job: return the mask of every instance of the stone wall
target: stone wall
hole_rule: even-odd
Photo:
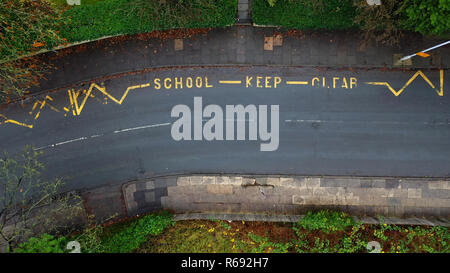
[[[276,214],[302,214],[310,210],[329,208],[346,211],[354,215],[365,215],[374,216],[378,214],[385,216],[408,217],[417,216],[450,218],[450,181],[436,179],[396,178],[340,177],[269,176],[192,175],[190,176],[173,176],[129,183],[123,186],[123,194],[128,215],[135,215],[159,209],[169,209],[179,213],[188,212],[253,213]]]

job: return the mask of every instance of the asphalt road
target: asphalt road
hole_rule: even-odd
[[[46,164],[46,176],[66,176],[69,188],[89,188],[104,184],[121,183],[138,178],[177,173],[225,173],[387,176],[415,176],[450,177],[450,118],[449,71],[444,71],[442,79],[439,71],[424,71],[427,81],[420,75],[409,83],[398,97],[393,94],[408,82],[416,72],[383,71],[321,71],[310,68],[227,68],[221,67],[158,71],[122,77],[104,81],[104,93],[94,87],[90,96],[82,106],[85,94],[64,90],[49,96],[31,100],[24,106],[12,105],[0,110],[0,149],[16,154],[27,143],[44,152],[42,159]],[[175,141],[171,136],[171,124],[177,119],[171,117],[171,109],[178,104],[185,104],[193,109],[193,96],[202,96],[203,105],[216,104],[225,109],[225,105],[279,105],[279,149],[271,152],[260,152],[260,141]],[[183,88],[175,89],[175,77],[183,78]],[[196,76],[202,78],[202,88],[195,87]],[[252,76],[252,87],[246,87],[246,76]],[[187,88],[186,77],[193,77],[192,88]],[[161,89],[156,89],[155,77],[160,79]],[[275,89],[275,76],[280,81]],[[443,96],[439,96],[442,81]],[[210,87],[205,87],[206,76]],[[166,84],[170,89],[163,88],[166,77]],[[393,93],[383,81],[393,88]]]

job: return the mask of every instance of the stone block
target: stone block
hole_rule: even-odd
[[[179,51],[183,50],[183,39],[174,39],[174,47],[175,51]]]
[[[401,61],[401,57],[402,58],[407,55],[403,54],[393,54],[393,66],[412,66],[412,60],[411,58],[407,60],[403,61]]]
[[[243,177],[239,176],[231,176],[230,179],[230,184],[233,185],[242,185],[242,183]]]
[[[273,51],[273,44],[274,40],[272,36],[270,37],[264,37],[264,50],[269,51]]]
[[[233,186],[231,185],[210,184],[207,184],[206,187],[208,193],[217,194],[233,194]]]
[[[268,177],[266,182],[268,186],[269,185],[278,186],[280,185],[280,178],[278,177]]]
[[[407,197],[410,198],[422,198],[422,190],[420,189],[408,188],[407,191]]]
[[[256,183],[256,179],[254,178],[247,177],[243,177],[242,180],[242,185],[254,185]]]
[[[155,196],[155,192],[153,191],[149,191],[144,193],[145,201],[147,203],[154,203],[156,200]]]
[[[320,178],[316,178],[308,177],[304,179],[305,184],[306,188],[316,188],[320,187]]]
[[[283,36],[280,34],[276,34],[274,37],[273,42],[273,46],[282,46],[283,42]]]
[[[177,186],[175,187],[169,187],[167,188],[168,196],[172,196],[187,195],[192,195],[194,194],[192,186]]]
[[[151,190],[155,188],[155,184],[154,181],[148,181],[146,182],[145,183],[145,190]]]
[[[202,185],[203,183],[203,176],[191,176],[190,179],[190,184],[193,185]]]
[[[177,178],[177,185],[180,186],[186,186],[190,185],[190,177],[188,176],[181,176]]]
[[[203,176],[203,184],[215,184],[216,182],[216,176]]]
[[[450,182],[448,181],[432,181],[428,182],[428,188],[431,189],[441,189],[450,190]]]

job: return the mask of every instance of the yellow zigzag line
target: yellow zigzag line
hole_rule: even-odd
[[[40,105],[39,110],[35,116],[34,120],[35,119],[36,120],[39,118],[41,110],[43,109],[45,105],[47,105],[53,110],[57,112],[59,112],[60,111],[48,103],[46,102],[49,101],[54,101],[52,100],[54,99],[47,95],[43,101],[37,100],[34,104],[31,111],[29,113],[31,116],[33,113],[33,112],[40,103]]]
[[[38,119],[42,110],[46,105],[50,107],[53,111],[59,112],[59,110],[48,103],[47,101],[54,101],[52,100],[54,99],[47,95],[44,100],[37,100],[34,104],[30,112],[29,111],[29,115],[33,115],[33,113],[37,108],[38,105],[40,105],[37,112],[34,117],[34,121]],[[0,122],[0,124],[3,124],[10,123],[29,128],[33,128],[33,125],[20,122],[16,120],[10,119],[5,116],[1,114],[0,113],[0,117],[4,119],[4,121]]]
[[[113,101],[118,104],[122,104],[129,92],[129,91],[134,89],[147,87],[151,85],[149,83],[145,84],[132,86],[128,87],[120,99],[117,99],[107,92],[105,87],[98,86],[97,84],[93,83],[92,83],[87,91],[83,100],[82,100],[81,104],[78,104],[78,97],[80,93],[81,92],[76,92],[73,90],[68,90],[69,98],[73,109],[73,114],[76,115],[80,115],[85,105],[88,98],[90,97],[93,90],[95,88],[105,95]]]
[[[366,84],[373,85],[378,85],[387,86],[390,91],[396,96],[399,96],[405,89],[408,86],[419,76],[420,76],[436,91],[439,96],[443,96],[443,85],[444,76],[443,78],[444,71],[440,69],[440,90],[436,89],[432,82],[425,75],[420,69],[419,71],[414,74],[399,91],[397,91],[391,87],[389,83],[387,82],[366,82]]]
[[[85,105],[88,98],[90,97],[94,87],[105,95],[113,101],[118,104],[122,104],[128,94],[130,90],[147,87],[151,85],[149,83],[145,84],[132,86],[128,87],[120,99],[117,99],[107,92],[105,87],[101,87],[94,83],[92,83],[85,96],[81,103],[82,104],[78,104],[78,98],[80,94],[80,91],[69,90],[69,96],[70,102],[72,106],[74,115],[80,115]],[[61,112],[49,103],[49,101],[53,101],[53,98],[47,95],[44,100],[38,100],[34,103],[29,115],[33,115],[33,113],[37,108],[38,110],[34,116],[34,120],[36,120],[40,117],[40,113],[46,105],[56,112]],[[16,120],[10,119],[4,115],[0,114],[0,125],[8,123],[14,124],[28,128],[33,128],[33,124],[28,124],[20,122]],[[63,109],[67,112],[70,110],[65,107]]]
[[[3,124],[10,123],[25,127],[29,128],[33,128],[33,127],[32,123],[31,125],[19,122],[15,120],[11,119],[9,119],[5,116],[1,114],[0,113],[0,118],[3,118],[4,120],[5,121],[0,121],[0,124]]]

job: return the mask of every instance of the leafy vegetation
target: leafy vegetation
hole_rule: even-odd
[[[304,229],[313,230],[320,230],[327,233],[338,231],[342,231],[349,227],[354,225],[354,220],[347,214],[343,212],[337,212],[324,210],[316,213],[308,212],[296,225]]]
[[[446,227],[408,227],[385,224],[382,220],[380,225],[366,225],[355,221],[345,213],[328,211],[321,211],[314,213],[309,213],[297,223],[270,223],[238,221],[234,222],[220,221],[185,221],[179,222],[160,235],[153,238],[139,247],[138,252],[157,252],[164,253],[195,252],[203,253],[214,252],[255,253],[284,253],[288,252],[307,253],[366,253],[370,251],[367,247],[368,242],[375,241],[379,242],[381,247],[380,252],[387,253],[432,252],[440,252],[449,253],[450,233]]]
[[[273,25],[282,26],[291,29],[346,29],[355,27],[354,18],[356,10],[353,4],[353,0],[281,0],[268,2],[267,0],[254,0],[252,8],[252,18],[255,23],[261,25]]]
[[[364,41],[376,40],[375,42],[392,46],[399,44],[400,41],[404,34],[403,31],[405,28],[406,16],[404,12],[405,2],[396,0],[387,0],[383,1],[383,5],[377,6],[368,6],[366,1],[360,0],[356,2],[357,10],[357,14],[354,21],[360,26],[364,33]]]
[[[80,243],[81,252],[86,253],[123,253],[132,252],[140,246],[144,242],[149,239],[149,237],[161,234],[164,229],[174,225],[171,214],[166,212],[150,214],[137,219],[115,224],[110,226],[92,225],[79,235],[70,236],[71,239]]]
[[[450,34],[450,0],[406,0],[405,7],[405,12],[408,18],[407,22],[407,26],[412,29],[425,35],[432,34],[437,35],[441,35]]]
[[[63,253],[67,252],[65,248],[68,241],[65,237],[56,237],[52,235],[48,234],[43,234],[38,237],[31,237],[28,241],[21,244],[13,251],[16,253]]]
[[[23,97],[30,86],[36,85],[39,78],[41,78],[48,69],[46,65],[38,62],[30,58],[21,59],[44,49],[50,49],[66,42],[59,33],[59,30],[64,21],[59,10],[52,8],[46,1],[12,0],[5,0],[0,2],[0,102],[7,102],[11,99],[15,99]]]
[[[66,232],[74,226],[72,220],[77,221],[81,211],[81,201],[79,196],[75,194],[61,194],[61,190],[64,183],[61,179],[48,180],[42,178],[41,173],[44,167],[37,157],[41,154],[34,150],[31,146],[26,146],[24,151],[14,156],[10,156],[6,152],[0,160],[0,240],[6,243],[8,249],[14,248],[24,240],[30,237],[43,232],[50,232],[59,233]],[[44,241],[50,238],[44,236]],[[34,241],[31,243],[38,243],[42,241]]]
[[[450,253],[450,231],[445,227],[407,226],[388,225],[380,218],[380,225],[369,225],[356,222],[345,213],[326,211],[320,211],[315,213],[309,213],[297,223],[278,223],[212,220],[194,220],[173,222],[171,214],[167,212],[152,214],[136,219],[107,226],[92,226],[80,234],[58,238],[46,235],[23,244],[15,251],[26,252],[54,252],[65,251],[61,245],[70,239],[80,242],[82,252],[115,252],[200,253],[284,253],[288,252],[307,253],[366,253],[372,251],[368,246],[368,242],[375,241],[380,243],[380,252],[385,253],[437,252],[444,253]]]
[[[177,28],[198,28],[223,27],[234,23],[237,0],[196,0],[192,1],[172,0],[82,0],[81,5],[69,6],[65,0],[6,0],[0,2],[0,103],[8,102],[12,100],[24,98],[29,88],[38,84],[50,67],[31,58],[21,59],[40,51],[71,43],[100,38],[106,36],[124,34],[132,34]]]
[[[172,218],[173,216],[166,212],[161,214],[153,214],[142,217],[137,220],[115,228],[110,230],[105,230],[104,236],[101,242],[102,246],[102,252],[118,252],[123,253],[130,252],[138,248],[141,244],[147,240],[149,236],[154,236],[160,234],[167,227],[174,225]]]
[[[424,35],[448,36],[450,32],[450,20],[448,19],[450,11],[450,0],[383,0],[381,5],[369,6],[366,0],[290,0],[254,0],[252,12],[254,23],[262,25],[275,25],[293,29],[326,29],[330,30],[359,28],[363,31],[365,43],[374,39],[377,43],[389,45],[398,45],[406,30],[419,32]]]
[[[27,56],[31,53],[44,49],[50,49],[64,42],[58,33],[63,21],[60,13],[56,10],[50,7],[48,3],[44,1],[33,1],[8,0],[0,2],[0,62],[2,63],[17,59],[21,57]]]
[[[71,42],[93,39],[105,36],[121,34],[132,34],[176,28],[194,28],[223,27],[234,23],[234,19],[237,1],[235,0],[207,0],[185,1],[172,0],[160,1],[136,0],[110,0],[106,1],[101,1],[86,5],[74,6],[62,14],[68,19],[68,24],[63,27],[61,34]]]

